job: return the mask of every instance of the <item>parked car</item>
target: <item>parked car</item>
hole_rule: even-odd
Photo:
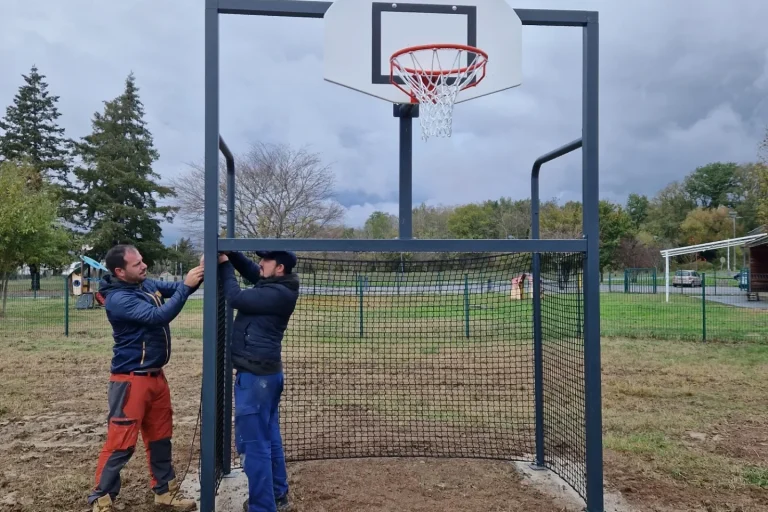
[[[701,276],[697,271],[689,270],[677,270],[672,280],[672,286],[675,287],[681,286],[698,287],[702,287],[702,280]]]

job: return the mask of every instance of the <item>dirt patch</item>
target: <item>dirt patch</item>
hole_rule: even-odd
[[[297,512],[357,512],[361,511],[394,512],[408,511],[419,512],[454,510],[473,512],[521,510],[537,512],[581,512],[584,503],[578,498],[542,483],[519,471],[515,464],[496,461],[458,460],[410,458],[390,458],[386,459],[350,459],[293,463],[288,465],[290,496]],[[247,495],[247,480],[238,469],[222,481],[217,498],[217,512],[240,512]],[[197,489],[196,475],[192,475],[186,487],[194,493]]]
[[[739,486],[738,490],[724,488],[720,485],[714,484],[708,487],[700,487],[687,483],[684,477],[677,479],[667,478],[647,470],[647,465],[624,455],[607,451],[605,460],[606,472],[609,476],[612,489],[619,493],[637,510],[656,512],[678,512],[682,511],[701,512],[753,512],[768,511],[768,491],[755,487]]]
[[[499,408],[499,404],[524,403],[531,392],[530,354],[517,345],[495,347],[443,342],[434,338],[385,353],[385,345],[356,347],[351,341],[341,348],[293,347],[285,396],[294,417],[284,425],[290,451],[295,456],[392,454],[403,451],[441,454],[444,458],[347,459],[289,463],[292,494],[299,511],[502,510],[579,511],[562,495],[553,496],[511,462],[447,458],[492,453],[522,454],[529,452],[533,409],[526,406]],[[762,407],[768,376],[767,356],[733,347],[641,341],[607,340],[603,342],[605,451],[605,477],[609,491],[621,493],[637,512],[698,511],[709,512],[768,511],[768,489],[760,484],[759,472],[768,467],[764,424],[768,424],[768,413]],[[106,396],[111,343],[108,338],[0,337],[0,510],[16,512],[87,511],[86,499],[105,432]],[[191,339],[176,339],[168,373],[175,414],[174,461],[181,475],[191,460],[190,486],[198,460],[197,442],[189,451],[199,408],[201,372],[201,342]],[[125,511],[148,512],[153,509],[142,440],[123,474],[123,489],[119,502]],[[245,496],[241,487],[232,503],[241,503]],[[748,479],[750,467],[759,475]]]
[[[553,499],[526,486],[513,465],[499,462],[427,459],[410,460],[388,459],[384,460],[352,460],[295,464],[291,472],[296,490],[295,501],[303,511],[331,511],[348,512],[366,510],[374,510],[383,512],[460,510],[470,512],[480,512],[510,510],[510,504],[514,503],[516,509],[543,512],[580,510],[578,506],[567,506],[562,503],[553,503]],[[334,474],[334,478],[328,478],[327,474]]]
[[[335,359],[329,372],[321,350],[293,354],[286,404],[293,411],[284,429],[289,457],[394,455],[398,452],[466,456],[500,453],[517,454],[530,451],[532,410],[498,407],[521,399],[531,392],[528,371],[512,377],[497,361],[528,367],[531,355],[517,347],[499,347],[496,358],[486,359],[490,347],[433,346],[432,342],[401,350],[398,358],[382,359],[368,347]],[[55,510],[84,512],[99,451],[106,436],[106,396],[111,345],[103,340],[74,338],[55,340],[28,340],[5,343],[0,370],[4,379],[4,412],[0,419],[0,510],[31,512]],[[555,504],[558,500],[526,487],[526,480],[511,463],[479,460],[393,459],[352,459],[289,463],[293,495],[300,510],[449,510],[505,510],[509,503],[524,504],[527,510],[579,510]],[[176,340],[171,364],[167,370],[175,412],[174,460],[180,477],[189,466],[193,480],[199,456],[198,442],[190,446],[197,419],[200,393],[201,344],[196,340]],[[124,510],[143,512],[153,510],[143,444],[140,438],[136,452],[124,470],[120,503]],[[352,395],[355,380],[361,387]],[[341,356],[340,351],[324,355]]]
[[[765,423],[748,419],[746,420],[719,424],[712,432],[704,433],[705,437],[703,440],[713,453],[722,454],[732,457],[746,460],[756,464],[761,464],[768,467],[768,430]]]
[[[17,512],[68,511],[88,511],[86,499],[92,484],[98,455],[106,436],[107,392],[111,346],[108,340],[76,337],[64,338],[9,338],[0,336],[0,378],[3,382],[0,397],[0,510]],[[190,455],[189,448],[199,402],[200,368],[200,342],[181,339],[174,342],[173,364],[167,369],[175,412],[174,460],[180,473],[187,466]],[[135,454],[123,472],[121,503],[125,510],[142,512],[154,509],[151,499],[144,447],[140,437]],[[192,457],[195,465],[198,451],[195,447]]]
[[[605,473],[610,483],[632,503],[643,510],[724,512],[768,510],[768,484],[760,484],[759,473],[768,471],[765,424],[768,424],[768,409],[757,404],[764,403],[764,390],[768,383],[768,347],[734,344],[730,345],[634,340],[605,340],[603,344],[603,361]],[[753,471],[759,476],[750,477],[749,471]]]
[[[285,414],[284,441],[287,457],[292,458],[391,456],[395,455],[500,458],[514,458],[533,451],[533,383],[530,352],[512,344],[490,343],[442,343],[425,350],[425,344],[401,339],[387,342],[346,345],[316,343],[290,347],[286,351],[286,384],[283,402]]]

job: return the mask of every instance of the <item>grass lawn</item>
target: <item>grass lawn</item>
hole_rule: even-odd
[[[603,337],[681,340],[702,340],[705,327],[707,341],[740,341],[764,343],[768,340],[768,310],[752,309],[728,305],[708,300],[703,309],[701,299],[696,295],[671,294],[669,303],[664,302],[664,295],[609,293],[601,293],[601,329]],[[319,324],[341,326],[348,335],[358,334],[361,308],[365,332],[374,332],[367,328],[393,318],[453,319],[459,331],[465,331],[468,312],[470,326],[473,322],[492,320],[500,325],[515,324],[529,326],[532,313],[530,300],[515,301],[500,293],[470,293],[465,304],[463,293],[438,295],[428,294],[377,295],[364,293],[362,299],[352,288],[348,294],[335,296],[304,294],[300,301],[297,315],[306,315]],[[63,298],[17,299],[8,300],[6,314],[0,320],[0,334],[45,332],[54,335],[64,333],[65,312]],[[111,334],[102,310],[76,310],[74,300],[69,300],[69,332],[81,336],[103,336]],[[174,321],[174,329],[180,336],[195,337],[201,335],[203,300],[190,298],[181,315]],[[583,303],[573,295],[551,295],[544,298],[543,309],[550,316],[575,318],[583,313]]]

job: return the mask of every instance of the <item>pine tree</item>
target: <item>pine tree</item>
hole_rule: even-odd
[[[160,185],[156,180],[160,176],[153,171],[152,165],[159,157],[150,132],[144,119],[144,108],[139,96],[134,76],[132,72],[126,80],[123,94],[111,101],[106,101],[103,113],[95,112],[92,123],[93,132],[75,145],[77,154],[83,163],[74,170],[79,182],[79,189],[75,199],[76,211],[74,216],[75,224],[82,229],[95,257],[102,258],[113,244],[128,243],[136,245],[149,265],[166,254],[161,239],[161,219],[171,221],[178,208],[158,206],[157,200],[174,195],[173,189]]]
[[[0,120],[0,129],[3,133],[0,137],[0,161],[25,160],[36,169],[38,176],[34,179],[38,188],[45,181],[66,189],[70,187],[68,176],[70,165],[68,146],[70,141],[65,138],[63,129],[57,125],[57,119],[61,116],[56,105],[60,97],[52,95],[48,92],[48,85],[45,81],[45,75],[40,74],[37,67],[33,66],[29,74],[23,76],[25,83],[19,88],[12,105],[8,106],[5,117]]]

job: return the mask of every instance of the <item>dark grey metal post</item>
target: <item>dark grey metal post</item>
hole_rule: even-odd
[[[418,105],[410,104],[394,104],[392,114],[400,119],[399,145],[399,239],[412,239],[412,234],[412,118],[417,118],[419,113]]]
[[[226,304],[226,334],[225,357],[224,393],[223,416],[226,425],[222,425],[223,430],[222,443],[225,456],[223,458],[223,472],[228,475],[231,471],[231,459],[229,455],[231,451],[233,382],[233,371],[230,351],[231,345],[232,328],[234,319],[234,312],[231,306]],[[234,157],[224,140],[220,136],[219,141],[219,148],[225,158],[227,173],[227,237],[235,239],[235,217],[234,213],[235,203],[235,164]]]
[[[204,280],[202,410],[201,440],[200,453],[202,471],[200,477],[201,492],[200,507],[202,512],[211,512],[215,510],[215,492],[216,488],[215,461],[217,447],[215,442],[217,421],[217,362],[216,351],[217,329],[217,307],[218,281],[217,256],[219,217],[218,213],[219,173],[219,33],[218,4],[217,0],[206,0],[205,21],[205,132],[204,146],[205,152],[204,258],[207,263]]]
[[[583,231],[587,241],[586,265],[583,284],[585,297],[584,304],[584,341],[586,449],[586,499],[588,512],[602,512],[604,508],[601,391],[600,316],[599,275],[599,128],[599,36],[598,13],[589,13],[587,24],[583,30],[583,130],[582,134],[583,142],[582,158],[583,162]]]
[[[532,264],[533,308],[534,356],[535,423],[536,458],[535,465],[539,469],[545,468],[544,431],[543,368],[542,326],[541,305],[541,252],[534,252]],[[539,179],[540,169],[543,164],[576,150],[582,146],[582,140],[578,139],[570,143],[540,157],[534,162],[531,175],[531,239],[540,239],[540,206]]]

